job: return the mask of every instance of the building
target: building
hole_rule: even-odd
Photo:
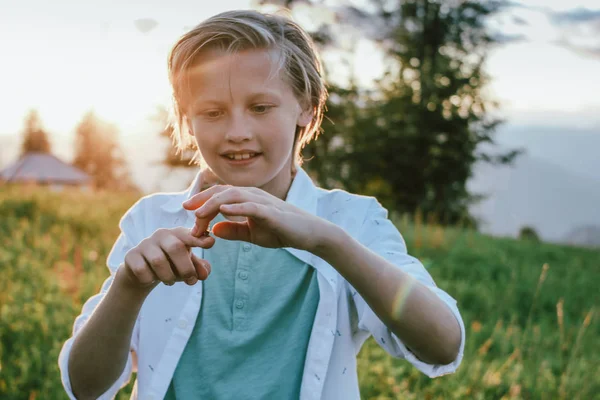
[[[92,179],[88,174],[77,168],[62,161],[52,154],[31,152],[26,154],[14,163],[6,168],[0,171],[0,182],[7,184],[33,184],[49,186],[53,189],[60,190],[65,187],[78,187],[86,190],[90,188],[92,183]]]

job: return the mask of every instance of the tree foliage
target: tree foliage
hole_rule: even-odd
[[[75,155],[73,164],[93,177],[93,186],[98,189],[117,190],[134,190],[135,188],[130,178],[126,163],[118,142],[118,130],[115,125],[103,121],[90,111],[86,113],[76,128],[75,139]]]
[[[31,152],[51,153],[51,146],[47,132],[43,128],[39,114],[36,110],[31,110],[27,115],[24,122],[23,139],[21,147],[21,156]]]
[[[495,43],[494,35],[487,28],[485,20],[501,9],[504,3],[493,1],[373,0],[361,9],[350,6],[338,6],[334,11],[339,22],[336,27],[320,26],[316,31],[318,38],[329,37],[329,41],[317,41],[324,52],[341,43],[340,32],[357,30],[378,45],[385,55],[386,72],[374,89],[367,90],[351,82],[344,88],[331,85],[323,136],[305,148],[306,167],[324,187],[340,187],[353,192],[374,195],[389,209],[413,213],[417,210],[436,217],[440,223],[474,222],[469,215],[468,206],[480,197],[467,191],[466,185],[476,162],[509,163],[520,153],[516,150],[495,154],[489,150],[494,146],[493,134],[501,121],[490,115],[497,105],[482,93],[489,79],[484,70],[486,56]],[[299,1],[274,2],[294,9]],[[316,7],[324,7],[320,2],[307,2]],[[488,144],[484,152],[482,144]]]

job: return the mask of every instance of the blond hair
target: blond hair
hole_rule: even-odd
[[[303,109],[312,111],[312,119],[306,127],[296,127],[296,134],[292,151],[295,163],[302,164],[301,151],[303,147],[320,133],[327,92],[322,74],[322,67],[314,43],[304,30],[287,16],[266,14],[250,10],[223,12],[206,20],[181,37],[173,47],[169,55],[168,65],[170,82],[173,89],[173,141],[179,153],[187,149],[196,149],[195,159],[199,163],[199,153],[190,135],[186,112],[190,96],[189,71],[196,63],[201,62],[200,57],[205,51],[217,49],[232,53],[252,49],[277,50],[281,56],[275,72],[284,71],[283,77],[291,85],[293,92]]]

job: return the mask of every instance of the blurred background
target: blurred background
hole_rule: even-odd
[[[311,33],[321,52],[330,93],[322,135],[304,149],[305,168],[320,186],[376,196],[390,211],[414,253],[422,258],[436,279],[465,307],[465,319],[473,339],[463,377],[472,376],[472,386],[428,382],[369,347],[361,355],[361,391],[366,398],[393,398],[423,393],[442,398],[591,398],[600,384],[588,371],[599,356],[578,357],[581,348],[599,334],[593,316],[599,300],[591,283],[599,274],[600,227],[600,3],[596,0],[447,1],[435,0],[320,0],[262,1],[225,0],[214,2],[178,0],[158,1],[0,0],[0,209],[5,248],[0,255],[0,265],[53,265],[63,313],[55,328],[67,333],[82,302],[98,289],[107,272],[99,268],[118,233],[118,217],[144,193],[184,190],[198,169],[188,164],[192,153],[174,154],[167,124],[171,93],[167,76],[167,53],[178,37],[204,19],[224,10],[248,7],[272,12],[282,7],[290,8],[293,18]],[[22,306],[37,296],[28,282],[4,293],[0,387],[2,398],[36,398],[42,389],[57,390],[56,367],[41,354],[9,352],[19,341]],[[40,337],[39,348],[57,353],[61,339]],[[30,329],[51,331],[44,307]],[[24,271],[5,269],[2,281],[16,280]],[[96,215],[84,214],[93,205],[104,209]],[[18,301],[10,293],[30,293]],[[476,288],[469,286],[474,281],[489,283]],[[578,370],[582,380],[569,380]],[[47,298],[37,302],[49,308]]]
[[[485,2],[471,8],[463,2],[428,2],[340,1],[275,1],[293,10],[296,20],[313,33],[321,49],[332,94],[324,135],[304,152],[306,158],[319,155],[305,165],[321,185],[377,194],[388,207],[413,212],[418,207],[452,221],[467,215],[476,219],[481,230],[496,235],[516,236],[523,227],[532,226],[544,240],[600,245],[600,106],[598,69],[600,60],[600,11],[595,0],[559,1]],[[42,149],[82,168],[94,163],[83,138],[86,134],[111,143],[119,162],[103,164],[103,169],[125,167],[131,182],[143,192],[184,189],[193,171],[170,157],[170,165],[161,165],[170,144],[162,129],[171,98],[165,65],[169,48],[182,33],[206,17],[227,9],[257,7],[257,2],[230,0],[209,4],[187,1],[143,1],[125,5],[116,2],[30,1],[3,1],[0,16],[0,110],[0,168],[10,167],[27,148],[23,146],[28,129],[40,129],[49,145]],[[94,128],[95,120],[104,125],[96,134],[82,132]]]

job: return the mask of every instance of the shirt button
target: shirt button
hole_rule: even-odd
[[[235,303],[237,309],[242,309],[244,306],[244,302],[241,300],[236,301],[236,305]]]
[[[243,280],[246,280],[248,277],[248,273],[245,271],[241,271],[238,273],[238,277]]]
[[[243,245],[243,249],[245,252],[249,252],[251,249],[251,245],[247,243]]]
[[[185,329],[186,328],[188,324],[186,320],[184,319],[180,319],[178,322],[178,327],[182,329]]]

